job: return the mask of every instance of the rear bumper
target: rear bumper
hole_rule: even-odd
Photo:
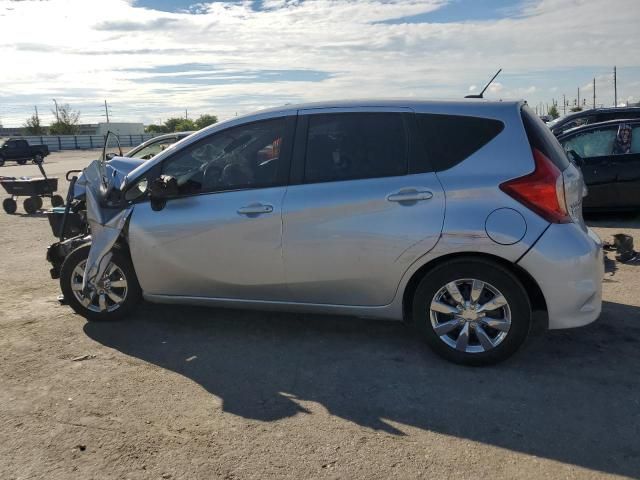
[[[604,273],[602,242],[596,234],[589,229],[586,233],[576,224],[552,224],[533,247],[518,263],[522,267],[536,280],[544,296],[547,305],[550,329],[557,329],[579,327],[595,321],[600,316],[602,300],[602,281]]]

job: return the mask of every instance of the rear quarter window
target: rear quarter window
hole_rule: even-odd
[[[565,153],[563,148],[551,131],[533,112],[530,108],[525,105],[521,111],[524,127],[531,147],[537,149],[551,160],[560,171],[564,171],[569,165],[569,161]]]
[[[501,121],[479,117],[436,114],[417,114],[418,134],[422,141],[430,163],[435,171],[441,171],[449,169],[460,163],[487,144],[503,131],[504,125]]]

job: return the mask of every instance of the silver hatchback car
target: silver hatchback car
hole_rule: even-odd
[[[155,302],[329,313],[402,320],[413,323],[436,353],[454,362],[473,365],[494,363],[512,355],[526,338],[531,326],[533,310],[546,310],[549,329],[578,327],[594,321],[601,312],[601,283],[604,267],[600,239],[584,225],[582,215],[583,180],[578,169],[568,160],[552,133],[523,102],[456,101],[367,101],[308,104],[268,110],[211,126],[169,147],[148,162],[117,158],[88,166],[74,188],[74,195],[86,204],[91,236],[81,235],[50,246],[53,277],[60,277],[62,293],[71,307],[89,320],[112,320],[128,315],[141,298]]]

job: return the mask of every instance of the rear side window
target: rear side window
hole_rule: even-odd
[[[423,142],[431,165],[437,171],[443,171],[455,166],[487,144],[504,129],[504,125],[501,121],[479,117],[433,114],[417,114],[419,134]]]
[[[310,115],[307,140],[304,179],[306,183],[324,182],[394,176],[407,174],[408,141],[402,114],[396,113],[338,113]]]
[[[537,149],[551,160],[560,171],[564,171],[569,165],[569,161],[561,145],[548,127],[533,112],[527,105],[522,107],[522,117],[526,133],[531,147]]]

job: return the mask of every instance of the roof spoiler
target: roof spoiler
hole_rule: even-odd
[[[497,76],[501,73],[502,69],[500,68],[487,84],[485,86],[479,94],[471,94],[464,97],[465,98],[477,98],[482,99],[484,93],[487,89],[493,82]]]

